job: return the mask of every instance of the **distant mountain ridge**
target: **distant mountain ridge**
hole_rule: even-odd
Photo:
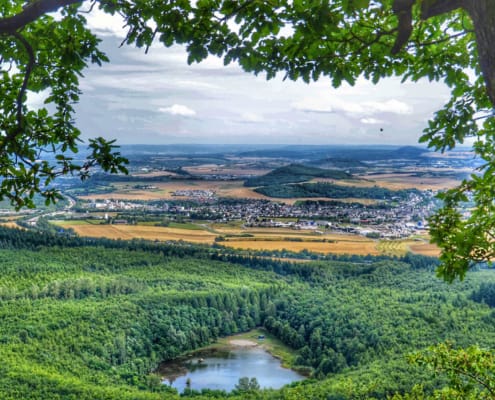
[[[428,153],[429,149],[413,146],[404,146],[400,147],[386,146],[381,147],[375,146],[289,146],[279,149],[265,149],[248,151],[239,153],[239,156],[248,157],[262,157],[296,159],[310,161],[314,161],[327,158],[336,158],[360,161],[372,161],[396,159],[416,159],[421,158],[424,153]]]
[[[423,154],[429,152],[428,150],[421,148],[413,146],[403,146],[393,152],[393,153],[396,157],[393,158],[397,158],[414,159],[423,157]]]
[[[247,179],[244,183],[244,186],[251,187],[265,186],[277,184],[305,182],[315,178],[344,179],[352,179],[353,175],[341,170],[325,169],[303,165],[303,164],[294,163],[277,168],[264,175]]]
[[[327,157],[325,158],[316,160],[311,162],[310,164],[317,166],[320,168],[329,169],[333,168],[342,169],[355,168],[366,167],[366,164],[358,160],[350,158],[342,157]]]

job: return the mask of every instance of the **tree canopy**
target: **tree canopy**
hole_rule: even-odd
[[[59,195],[50,184],[58,175],[73,174],[86,178],[90,167],[97,165],[110,172],[125,172],[125,160],[116,149],[113,142],[98,138],[90,141],[90,154],[84,163],[77,163],[71,154],[78,151],[81,132],[75,127],[73,107],[80,97],[79,81],[85,68],[92,63],[100,64],[109,60],[98,48],[99,40],[87,26],[85,15],[96,7],[110,14],[120,14],[125,20],[127,35],[122,43],[147,48],[156,41],[168,47],[180,43],[188,49],[188,63],[199,62],[211,55],[222,57],[225,63],[238,62],[248,73],[265,73],[268,80],[281,73],[287,79],[309,81],[328,77],[335,88],[346,82],[352,86],[360,76],[375,82],[390,76],[398,76],[411,81],[426,79],[443,82],[451,88],[451,97],[426,126],[421,141],[440,151],[451,149],[468,138],[474,138],[473,150],[485,163],[478,173],[443,195],[445,206],[431,218],[431,238],[443,249],[440,273],[448,280],[462,277],[473,261],[490,260],[494,254],[493,238],[495,221],[494,186],[495,119],[492,111],[495,104],[495,5],[492,0],[221,0],[174,1],[152,0],[96,0],[83,2],[75,0],[10,0],[0,4],[0,110],[0,196],[11,200],[17,207],[32,206],[34,194],[39,193],[50,203]],[[33,109],[27,101],[30,91],[44,94],[45,107]],[[469,198],[476,204],[468,217],[460,213],[459,206]]]

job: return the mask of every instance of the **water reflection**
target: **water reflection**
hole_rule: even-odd
[[[272,388],[277,389],[289,383],[304,379],[304,377],[296,372],[282,367],[280,361],[261,348],[238,348],[223,352],[217,352],[213,354],[204,354],[187,361],[167,363],[162,364],[159,371],[165,378],[164,383],[172,386],[181,392],[190,384],[191,389],[199,390],[208,388],[229,391],[233,390],[241,377],[255,377],[258,381],[261,388]]]

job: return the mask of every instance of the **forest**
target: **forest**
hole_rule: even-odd
[[[366,187],[344,186],[324,182],[310,183],[309,182],[296,184],[273,184],[269,186],[256,187],[255,191],[266,196],[278,198],[318,197],[337,198],[362,198],[386,200],[397,199],[403,200],[407,198],[409,193],[419,193],[416,189],[400,190],[392,190],[376,186],[372,187]]]
[[[180,395],[162,383],[153,372],[160,362],[213,342],[219,337],[262,326],[291,347],[296,355],[293,367],[306,372],[311,378],[278,390],[256,390],[240,394],[204,390],[187,394],[200,399],[222,398],[291,399],[349,399],[397,397],[420,391],[426,396],[442,390],[448,382],[447,377],[408,362],[409,355],[424,352],[432,345],[439,344],[465,348],[474,345],[488,349],[495,341],[493,304],[495,277],[494,271],[479,268],[470,272],[462,283],[448,284],[435,277],[436,259],[411,255],[398,259],[382,257],[343,257],[309,263],[294,263],[263,257],[247,256],[204,247],[135,241],[131,242],[80,238],[47,233],[37,234],[16,229],[0,228],[0,310],[2,323],[0,327],[0,398],[7,399],[173,399]],[[484,388],[471,384],[470,393],[475,396]]]
[[[265,186],[289,183],[296,183],[308,181],[314,178],[341,179],[353,179],[352,175],[341,170],[332,170],[312,167],[301,164],[290,164],[275,169],[264,175],[252,177],[248,179],[244,182],[244,186],[250,187],[261,186]]]

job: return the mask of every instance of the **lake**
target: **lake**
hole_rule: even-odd
[[[175,388],[181,393],[187,386],[188,379],[191,389],[197,390],[206,389],[215,389],[231,391],[242,377],[256,378],[261,388],[272,388],[276,389],[292,382],[305,379],[305,377],[292,370],[283,368],[279,360],[260,347],[240,347],[227,350],[201,354],[189,360],[177,361],[162,364],[159,371],[166,379],[162,382]]]

